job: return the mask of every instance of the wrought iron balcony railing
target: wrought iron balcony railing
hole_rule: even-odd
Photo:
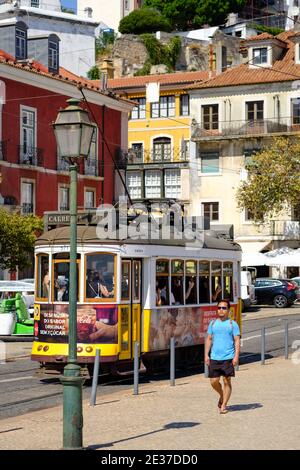
[[[58,171],[62,171],[69,172],[69,166],[70,166],[68,162],[60,157],[58,157],[57,160],[57,169]]]
[[[156,150],[158,149],[145,150],[142,152],[139,151],[137,152],[132,149],[129,150],[127,156],[127,165],[133,164],[152,163],[185,162],[189,161],[189,151],[177,148],[167,148],[169,149]]]
[[[259,119],[255,120],[237,121],[218,121],[206,126],[197,123],[193,118],[191,128],[191,136],[192,140],[223,140],[239,138],[246,138],[250,136],[260,136],[276,134],[287,134],[300,133],[300,119],[291,117],[282,118]]]
[[[43,150],[39,148],[26,146],[18,146],[19,154],[19,163],[22,164],[33,166],[42,166],[43,164]]]
[[[22,203],[22,213],[25,214],[33,214],[33,203]]]
[[[87,158],[84,163],[84,171],[85,175],[94,176],[98,176],[98,170],[97,161],[96,159],[88,158]]]

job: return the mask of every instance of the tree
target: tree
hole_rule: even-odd
[[[154,8],[161,12],[166,19],[171,23],[173,29],[180,30],[185,30],[195,28],[207,24],[214,26],[224,23],[228,14],[231,12],[239,12],[246,5],[246,0],[183,0],[144,0],[143,6]]]
[[[15,212],[13,213],[9,213],[4,209],[0,209],[0,269],[7,269],[11,272],[16,271],[17,267],[21,270],[31,265],[31,255],[33,251],[37,233],[42,232],[43,224],[42,219],[33,215],[23,216]]]
[[[238,205],[241,209],[246,208],[250,211],[254,221],[258,223],[264,222],[269,218],[300,204],[300,138],[287,138],[281,137],[274,139],[270,145],[258,153],[255,153],[251,162],[247,167],[248,173],[248,180],[243,182],[238,189],[237,198]]]
[[[119,32],[123,34],[135,34],[152,33],[159,30],[162,31],[171,31],[171,26],[168,20],[158,11],[154,9],[143,8],[141,9],[135,10],[121,20],[119,26]]]
[[[87,72],[87,77],[91,80],[95,80],[100,79],[100,72],[99,68],[95,65]]]

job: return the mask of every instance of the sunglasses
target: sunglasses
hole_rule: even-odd
[[[220,306],[218,306],[218,310],[228,310],[228,307]]]

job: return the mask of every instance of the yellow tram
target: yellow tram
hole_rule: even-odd
[[[222,298],[230,299],[232,316],[241,326],[240,291],[240,269],[241,251],[239,245],[205,234],[202,248],[187,247],[180,241],[146,240],[99,240],[95,226],[78,226],[77,243],[77,281],[78,285],[77,324],[78,335],[77,342],[78,362],[89,370],[93,364],[97,348],[101,350],[101,368],[114,373],[132,369],[134,342],[139,342],[141,358],[146,367],[163,362],[163,356],[167,357],[171,337],[175,338],[177,359],[184,359],[185,364],[200,360],[203,353],[204,338],[210,320],[216,316],[216,302]],[[45,372],[61,370],[67,361],[68,351],[68,324],[70,228],[66,226],[45,232],[37,241],[35,250],[36,264],[36,284],[34,318],[34,340],[32,350],[32,359],[39,362]]]

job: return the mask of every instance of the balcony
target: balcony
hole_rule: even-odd
[[[182,150],[178,148],[167,148],[169,149],[157,150],[158,149],[145,150],[142,152],[129,149],[127,156],[127,165],[134,165],[146,163],[160,163],[187,162],[189,161],[189,150]]]
[[[29,215],[29,214],[33,214],[33,203],[22,203],[22,214]]]
[[[43,153],[42,149],[34,147],[24,146],[18,146],[19,159],[19,163],[22,164],[32,166],[43,166]]]
[[[84,163],[84,169],[85,175],[92,176],[98,176],[97,159],[87,158]]]
[[[63,158],[58,157],[57,160],[57,170],[60,171],[69,172],[69,168],[70,164],[65,160],[61,159]]]
[[[197,141],[211,141],[235,139],[254,137],[268,136],[272,135],[276,136],[300,133],[300,123],[293,123],[293,117],[287,117],[285,118],[276,118],[248,121],[220,121],[210,127],[218,127],[216,128],[206,129],[193,119],[191,127],[192,135],[192,140]]]
[[[2,160],[2,161],[6,159],[5,148],[5,143],[4,141],[0,141],[0,160]]]

